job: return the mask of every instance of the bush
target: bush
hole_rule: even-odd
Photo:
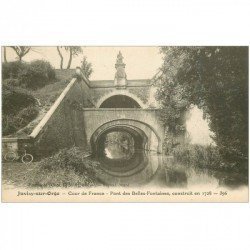
[[[3,115],[3,120],[2,124],[3,128],[3,135],[9,135],[9,134],[17,132],[20,129],[24,127],[28,124],[37,116],[39,112],[37,107],[33,106],[29,106],[20,111],[17,115]]]
[[[30,107],[25,108],[18,113],[17,118],[18,119],[20,119],[24,121],[25,125],[29,122],[36,118],[37,114],[38,116],[38,112],[39,112],[37,107],[33,106],[28,106]]]
[[[13,133],[17,130],[15,125],[14,124],[13,120],[13,116],[11,116],[3,115],[2,118],[2,132],[3,136],[8,135]]]
[[[85,158],[86,152],[76,147],[72,147],[74,148],[60,150],[58,153],[50,157],[46,158],[39,162],[37,172],[32,174],[32,177],[29,182],[29,186],[42,187],[69,187],[96,186],[101,184],[97,179],[96,174],[98,171],[98,163],[91,160]]]
[[[13,62],[5,63],[2,64],[2,77],[8,85],[13,85],[22,87],[26,88],[35,89],[43,87],[48,84],[55,80],[55,71],[54,69],[49,62],[41,60],[35,60],[30,63],[26,63],[18,61]]]
[[[191,105],[196,105],[203,110],[204,116],[208,117],[210,130],[214,133],[213,139],[217,146],[224,161],[238,166],[247,165],[248,157],[248,74],[249,48],[246,46],[225,46],[219,47],[211,46],[185,47],[174,47],[162,47],[161,51],[163,54],[163,63],[159,77],[159,93],[158,97],[165,111],[165,124],[169,127],[175,128],[175,124],[178,124],[178,118],[176,123],[169,114],[173,113],[173,118],[178,117],[179,113],[179,108],[186,108]]]
[[[36,117],[38,113],[38,109],[35,105],[37,100],[26,90],[19,88],[15,87],[15,88],[8,85],[3,85],[2,94],[2,110],[3,114],[2,117],[2,121],[3,135],[8,135],[17,131],[28,124],[30,122]]]
[[[51,63],[41,60],[37,60],[32,62],[26,67],[21,71],[19,72],[18,77],[19,82],[21,86],[26,88],[35,89],[43,87],[48,84],[55,79],[55,71],[50,64]]]
[[[19,61],[13,61],[15,62],[10,62],[2,63],[2,78],[3,80],[8,79],[17,79],[20,72],[26,68],[27,66],[27,64],[23,62]]]
[[[11,78],[3,80],[3,85],[4,85],[12,87],[19,87],[20,84],[18,79]]]
[[[217,147],[213,146],[194,145],[190,144],[181,144],[174,148],[173,151],[173,155],[176,161],[183,164],[190,166],[207,169],[215,169],[224,168],[226,167],[222,160]],[[230,166],[227,167],[231,167],[231,164]]]
[[[16,114],[21,110],[29,106],[31,106],[35,105],[36,101],[36,100],[27,90],[15,87],[13,87],[4,84],[2,87],[2,107],[3,115],[14,115]]]

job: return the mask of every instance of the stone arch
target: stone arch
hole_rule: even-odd
[[[114,120],[103,124],[95,130],[91,136],[90,141],[91,146],[93,153],[96,153],[98,145],[98,141],[101,136],[105,133],[109,132],[110,131],[114,131],[118,129],[126,131],[130,131],[131,134],[133,130],[135,134],[139,135],[142,139],[143,150],[144,149],[150,151],[152,151],[161,152],[162,146],[161,138],[159,136],[155,130],[147,124],[139,121],[126,119],[120,119],[118,120]]]
[[[97,108],[101,108],[100,107],[104,101],[105,101],[109,98],[114,96],[121,95],[126,96],[131,98],[139,104],[142,109],[148,108],[147,107],[147,106],[139,97],[132,93],[127,90],[121,89],[117,89],[119,90],[115,90],[103,96],[97,101],[96,106]]]

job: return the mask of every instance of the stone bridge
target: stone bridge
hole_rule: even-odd
[[[162,141],[163,129],[161,125],[159,124],[157,110],[149,109],[144,110],[137,108],[131,109],[133,108],[109,108],[105,109],[101,108],[99,109],[84,109],[83,113],[84,119],[84,125],[86,133],[86,138],[88,143],[90,144],[93,151],[98,151],[98,147],[101,143],[100,142],[104,136],[106,134],[113,131],[126,131],[132,135],[137,143],[138,143],[137,148],[142,148],[146,150],[154,151],[158,152],[162,152]]]
[[[133,137],[137,147],[161,153],[162,151],[162,143],[164,136],[164,129],[159,117],[159,111],[157,108],[157,103],[154,97],[154,87],[150,79],[140,80],[127,80],[123,58],[119,52],[115,66],[116,72],[114,80],[89,81],[82,73],[79,67],[76,70],[77,77],[74,77],[51,108],[38,125],[33,131],[30,136],[39,152],[43,155],[46,150],[49,154],[61,148],[69,147],[74,145],[82,147],[89,147],[94,154],[103,143],[104,138],[107,133],[114,131],[126,131]]]

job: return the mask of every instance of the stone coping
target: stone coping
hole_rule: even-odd
[[[82,108],[83,111],[158,111],[161,109],[157,108]]]
[[[31,138],[35,138],[40,132],[52,116],[61,103],[64,99],[67,94],[73,85],[77,82],[77,78],[73,78],[71,81],[64,90],[51,107],[49,111],[46,114],[35,128],[30,135]]]

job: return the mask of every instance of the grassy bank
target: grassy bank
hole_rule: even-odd
[[[20,163],[3,163],[2,174],[3,183],[6,184],[23,187],[43,188],[56,187],[87,187],[98,186],[102,185],[96,177],[96,173],[98,172],[98,163],[86,157],[87,152],[85,152],[78,148],[75,147],[68,150],[64,149],[60,151],[56,154],[50,157],[44,159],[39,162],[28,165]]]
[[[181,144],[173,149],[173,155],[176,162],[189,166],[195,167],[203,169],[207,169],[219,171],[220,169],[221,171],[236,172],[247,173],[248,166],[247,161],[243,161],[238,164],[225,162],[221,156],[218,147],[211,145],[206,146],[202,145],[188,144]]]

